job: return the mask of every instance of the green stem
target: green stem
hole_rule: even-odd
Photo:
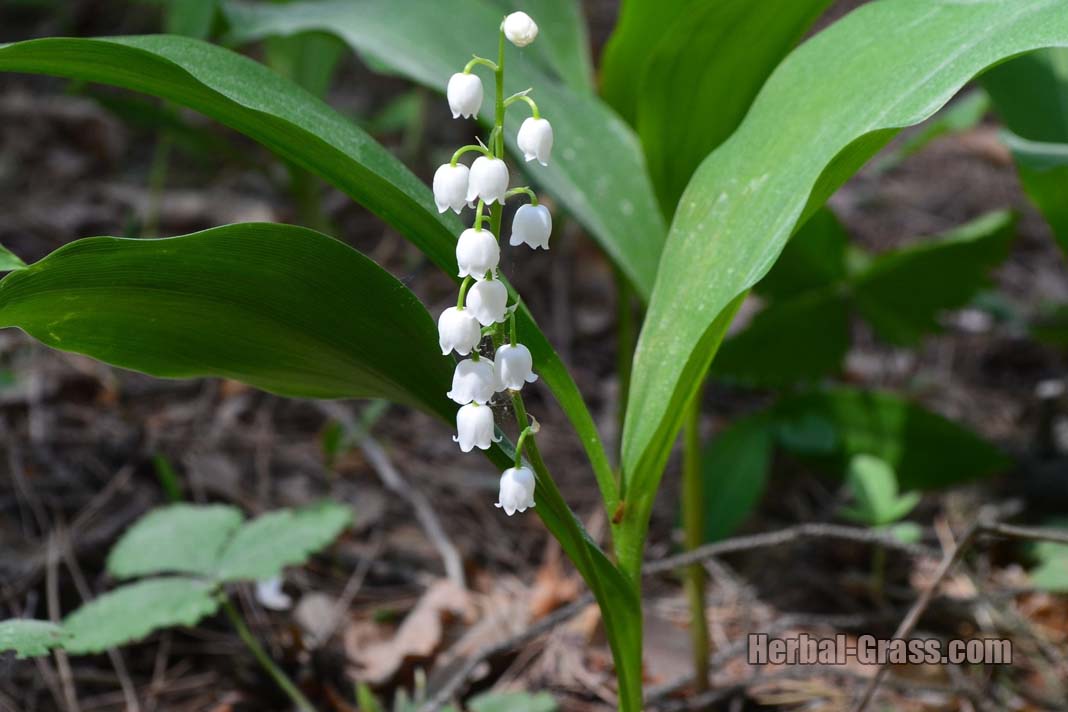
[[[476,214],[474,224],[474,229],[481,232],[483,220],[484,221],[485,204],[484,200],[479,199],[476,210]],[[494,237],[497,237],[496,232],[494,232]]]
[[[515,468],[520,468],[522,463],[522,453],[524,446],[528,444],[528,439],[535,431],[534,426],[527,426],[521,433],[517,441],[514,462]],[[534,443],[531,439],[530,444]]]
[[[457,309],[462,311],[465,307],[465,301],[466,295],[470,286],[474,280],[471,276],[466,276],[463,281],[460,288],[457,300]]]
[[[494,72],[498,71],[498,65],[488,59],[477,56],[474,56],[465,66],[463,73],[468,74],[471,72],[476,65],[482,65],[488,67]]]
[[[162,198],[169,166],[169,161],[172,139],[169,132],[161,131],[158,135],[150,169],[149,180],[149,197],[145,220],[144,233],[145,237],[155,238],[160,236],[159,228]]]
[[[683,454],[682,513],[685,549],[692,550],[703,544],[705,523],[699,428],[701,396],[704,387],[699,387],[689,405],[684,426]],[[686,571],[685,583],[691,611],[691,640],[696,692],[700,693],[707,690],[709,658],[707,621],[705,611],[705,573],[701,564],[692,564]]]
[[[514,348],[517,344],[517,329],[515,312],[519,306],[518,300],[515,305],[515,309],[511,313],[509,319],[509,329],[510,345]]]
[[[540,119],[540,113],[536,104],[533,99],[524,92],[513,95],[504,101],[505,108],[519,101],[523,101],[530,106],[533,118]]]
[[[619,389],[617,415],[617,436],[620,448],[630,388],[636,335],[636,327],[634,315],[633,300],[634,291],[629,281],[619,268],[615,267],[613,271],[616,290],[617,310],[617,325],[616,363],[619,382]]]
[[[510,189],[506,192],[505,196],[506,198],[521,194],[525,194],[530,198],[532,206],[538,206],[538,201],[536,193],[528,186],[523,186]]]
[[[450,166],[455,167],[458,163],[461,156],[468,152],[477,151],[488,157],[493,157],[493,154],[483,146],[478,144],[470,144],[459,148],[453,155],[450,161]]]
[[[224,593],[221,599],[223,608],[241,639],[249,649],[260,664],[294,703],[302,712],[316,712],[314,707],[297,687],[272,660],[256,639],[237,610],[228,597]]]

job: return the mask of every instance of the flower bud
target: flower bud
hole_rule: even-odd
[[[433,178],[433,192],[438,211],[443,214],[448,208],[459,214],[467,202],[466,197],[469,180],[469,168],[463,164],[451,165],[447,163],[440,166],[436,171]]]
[[[442,312],[438,321],[439,343],[443,355],[447,355],[454,350],[461,355],[466,355],[476,348],[481,340],[481,327],[474,315],[466,309],[462,310],[455,307],[451,307]]]
[[[532,43],[538,35],[538,27],[531,17],[524,12],[518,11],[508,15],[503,22],[504,34],[508,40],[518,47],[524,47]]]
[[[535,484],[535,479],[531,470],[526,467],[506,469],[501,475],[498,501],[495,506],[503,509],[508,516],[512,516],[516,511],[523,512],[527,509],[535,506],[534,496]]]
[[[504,321],[506,317],[508,293],[506,288],[500,280],[495,279],[476,282],[469,288],[466,298],[466,306],[481,325],[487,326]]]
[[[470,170],[470,179],[466,198],[470,202],[480,198],[488,205],[496,201],[503,205],[508,187],[509,177],[507,166],[502,159],[480,156],[473,163]]]
[[[456,257],[459,268],[458,276],[462,278],[469,276],[481,281],[485,279],[488,272],[492,274],[497,268],[501,251],[497,242],[490,230],[469,228],[460,235],[456,248]]]
[[[532,248],[538,248],[549,249],[549,240],[552,230],[552,221],[550,212],[545,206],[525,204],[519,207],[513,218],[511,235],[509,241],[509,245],[516,246],[525,243]]]
[[[484,450],[488,449],[492,444],[499,441],[500,437],[495,435],[495,425],[492,407],[471,403],[460,408],[456,414],[457,435],[452,439],[459,444],[462,452],[469,452],[475,447]]]
[[[519,391],[525,383],[534,383],[539,377],[532,372],[532,357],[527,347],[521,344],[512,345],[506,344],[498,348],[494,356],[495,370],[499,390],[507,390]]]
[[[282,611],[290,609],[293,603],[292,598],[283,591],[282,586],[282,579],[278,576],[256,582],[255,587],[255,598],[261,605],[268,609],[278,611]]]
[[[526,162],[537,159],[540,164],[544,166],[548,163],[554,139],[553,130],[547,119],[528,117],[521,125],[517,135],[517,146],[523,151]]]
[[[457,403],[463,405],[473,402],[487,404],[497,390],[497,384],[493,360],[481,357],[478,361],[467,359],[460,361],[455,368],[451,390],[447,393],[448,397]]]
[[[451,76],[447,85],[447,99],[454,118],[465,117],[476,117],[481,107],[483,99],[483,88],[481,80],[477,75],[469,73],[456,73]]]

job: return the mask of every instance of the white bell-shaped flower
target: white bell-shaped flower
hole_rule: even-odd
[[[471,73],[456,73],[451,76],[447,85],[447,99],[454,118],[465,117],[477,117],[483,101],[483,86],[479,77]]]
[[[503,509],[508,516],[512,516],[516,511],[523,512],[528,508],[534,507],[535,478],[532,471],[525,467],[506,469],[501,476],[498,500],[495,506]]]
[[[459,214],[467,202],[466,196],[468,189],[470,168],[463,164],[452,165],[447,163],[440,166],[436,171],[433,178],[433,194],[439,213],[444,213],[448,208]]]
[[[283,591],[282,586],[282,580],[279,576],[270,578],[256,582],[255,589],[255,596],[258,602],[267,609],[278,611],[282,611],[290,609],[293,603],[292,598]]]
[[[487,273],[493,274],[499,264],[500,252],[499,244],[492,233],[487,229],[468,228],[460,235],[455,251],[459,270],[458,274],[461,278],[470,276],[480,281],[486,279]]]
[[[494,357],[495,369],[499,389],[517,391],[521,389],[525,383],[534,383],[539,377],[532,370],[533,366],[531,353],[524,345],[520,344],[513,345],[505,344],[496,350]]]
[[[526,204],[519,207],[513,218],[511,235],[509,241],[509,245],[516,246],[525,243],[534,249],[538,248],[549,249],[549,241],[552,230],[552,219],[549,210],[543,205],[534,205]]]
[[[508,40],[518,47],[524,47],[532,43],[538,35],[538,26],[530,16],[520,10],[508,15],[503,22],[504,34]]]
[[[525,160],[529,162],[536,159],[543,166],[548,165],[550,154],[553,146],[554,136],[552,127],[548,120],[540,118],[528,117],[521,125],[517,135],[517,146],[523,151]]]
[[[497,382],[493,360],[483,357],[477,361],[466,359],[459,362],[455,368],[451,390],[447,393],[448,397],[458,404],[465,405],[472,402],[487,404],[497,390]]]
[[[470,175],[467,196],[469,203],[481,198],[488,205],[494,202],[504,203],[509,181],[509,174],[507,166],[502,159],[485,156],[479,156],[473,163],[470,169]]]
[[[470,287],[466,296],[466,306],[472,313],[481,325],[487,326],[504,321],[506,317],[508,293],[506,287],[499,279],[478,281]]]
[[[454,350],[461,355],[466,355],[476,348],[481,340],[481,325],[470,310],[451,307],[442,312],[438,321],[439,343],[443,355],[447,355]]]
[[[469,452],[475,447],[484,450],[488,449],[492,444],[499,441],[500,437],[495,435],[495,425],[492,407],[471,403],[460,408],[456,414],[457,435],[452,439],[459,444],[462,452]]]

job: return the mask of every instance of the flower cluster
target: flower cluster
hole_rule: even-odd
[[[553,145],[552,125],[541,117],[528,89],[505,99],[499,91],[503,83],[505,39],[522,48],[535,41],[539,27],[523,11],[509,14],[500,26],[499,58],[496,62],[476,56],[447,82],[447,99],[454,118],[478,117],[485,96],[481,79],[472,70],[478,65],[492,69],[498,90],[495,98],[496,122],[487,142],[464,146],[455,152],[450,162],[439,167],[433,177],[433,194],[439,213],[450,209],[458,214],[466,207],[475,209],[474,225],[460,234],[456,246],[456,258],[462,282],[456,306],[447,308],[438,319],[439,343],[444,356],[454,352],[464,358],[457,363],[448,397],[460,405],[456,418],[457,434],[454,438],[464,453],[476,448],[485,450],[501,439],[496,435],[493,402],[496,394],[508,391],[521,418],[527,419],[519,392],[525,384],[537,381],[529,348],[517,342],[515,318],[518,300],[509,305],[509,292],[499,276],[501,219],[507,198],[527,194],[531,203],[520,206],[513,217],[508,245],[547,249],[552,229],[551,214],[528,186],[509,189],[510,175],[504,157],[504,111],[517,102],[527,103],[532,115],[523,122],[515,139],[527,162],[535,161],[547,166]],[[516,447],[515,466],[502,473],[497,505],[510,516],[534,506],[535,473],[522,462],[523,445],[539,429],[533,418],[531,424],[519,423],[522,429]],[[496,349],[492,356],[482,353],[483,339],[488,336]],[[469,167],[459,161],[468,152],[481,153]]]

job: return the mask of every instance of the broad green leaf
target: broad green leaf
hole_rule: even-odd
[[[1001,132],[1002,139],[1012,153],[1020,180],[1028,196],[1038,208],[1049,224],[1062,249],[1068,255],[1068,185],[1068,143],[1045,143],[1025,140],[1009,132]]]
[[[542,115],[553,123],[555,139],[553,159],[547,168],[534,164],[528,172],[536,182],[545,186],[589,231],[645,298],[650,293],[665,232],[635,135],[595,97],[573,91],[540,70],[537,64],[523,58],[522,51],[506,43],[506,95],[531,88]],[[443,92],[451,74],[461,70],[473,53],[493,59],[497,56],[497,31],[503,15],[489,0],[412,0],[410,11],[399,15],[393,0],[315,0],[278,5],[231,2],[225,5],[238,42],[309,31],[333,32],[357,51],[374,57],[418,83]],[[524,105],[518,105],[507,114],[505,135],[512,154],[520,156],[514,138],[521,122],[530,114]],[[492,102],[493,85],[485,68],[478,68],[486,90],[486,102]],[[483,117],[491,116],[492,104],[483,103]]]
[[[907,490],[930,490],[989,475],[1005,469],[1010,461],[996,447],[972,432],[924,408],[890,393],[839,387],[790,397],[779,402],[773,409],[778,442],[787,451],[824,465],[829,474],[842,474],[850,460],[856,455],[867,454],[883,460],[896,472],[898,487]]]
[[[63,629],[59,626],[47,621],[31,619],[8,619],[0,622],[0,653],[13,651],[18,659],[47,655],[51,648],[62,646],[66,635]]]
[[[456,280],[455,241],[463,227],[454,214],[437,214],[430,189],[356,126],[318,100],[253,61],[222,48],[182,37],[151,36],[103,39],[45,39],[0,46],[0,70],[48,74],[104,83],[153,94],[199,111],[253,138],[290,162],[318,174],[386,221]],[[540,378],[552,391],[581,439],[610,512],[618,503],[612,469],[591,416],[573,380],[524,305],[518,313],[519,336],[532,352]],[[565,545],[565,549],[601,602],[615,598],[627,603],[626,620],[619,623],[621,641],[629,636],[632,662],[641,650],[637,599],[629,585],[582,530],[560,498],[558,508],[539,507],[538,512],[548,527]],[[508,456],[499,449],[491,451],[497,464],[507,468]],[[631,673],[630,697],[634,697],[639,671]],[[605,625],[618,625],[610,616]]]
[[[915,345],[924,334],[940,331],[937,318],[942,310],[964,306],[988,281],[988,271],[1007,257],[1010,244],[1015,236],[1015,220],[1011,213],[997,212],[988,214],[939,238],[878,255],[852,283],[852,292],[858,309],[883,339],[898,345]]]
[[[302,564],[311,555],[335,540],[352,522],[352,511],[348,506],[328,502],[298,510],[281,510],[265,514],[244,524],[226,545],[218,560],[216,576],[221,581],[263,580],[279,576],[286,566]]]
[[[1008,57],[1040,47],[1068,45],[1068,17],[1061,0],[1018,0],[1014,2],[935,0],[888,0],[864,5],[800,46],[772,73],[736,132],[701,164],[683,196],[662,255],[656,285],[638,345],[623,440],[624,495],[629,507],[624,523],[630,542],[642,540],[655,491],[687,402],[709,368],[730,316],[742,295],[766,274],[796,227],[902,127],[917,124],[935,113],[973,76]],[[628,544],[626,568],[637,567],[635,546]]]
[[[164,28],[167,33],[187,36],[199,39],[206,39],[210,33],[218,6],[217,0],[167,0]]]
[[[26,265],[18,256],[0,244],[0,272],[5,272],[23,269]]]
[[[636,126],[641,82],[650,56],[660,40],[677,20],[699,5],[699,0],[621,0],[618,22],[603,51],[601,59],[601,92],[607,102],[632,126]]]
[[[330,87],[336,66],[346,51],[343,43],[333,36],[320,33],[305,33],[292,36],[270,38],[265,43],[266,58],[269,65],[278,73],[304,88],[317,97],[324,97]]]
[[[28,268],[9,274],[0,284],[0,326],[17,326],[52,348],[85,354],[106,362],[161,377],[182,378],[206,376],[233,378],[281,395],[312,398],[381,397],[413,405],[449,419],[455,410],[445,397],[453,366],[438,348],[434,323],[415,296],[391,275],[345,244],[304,228],[274,224],[240,224],[179,237],[154,240],[91,238],[69,244]]]
[[[742,524],[757,504],[764,491],[771,464],[774,443],[773,432],[766,412],[761,412],[736,422],[715,437],[706,448],[702,459],[703,491],[705,499],[705,540],[715,541],[729,536]]]
[[[817,211],[798,231],[785,246],[780,257],[771,270],[754,289],[760,294],[773,299],[783,299],[843,281],[847,274],[847,251],[849,236],[833,212],[825,207]]]
[[[166,577],[149,579],[126,585],[104,594],[79,608],[64,619],[63,628],[71,637],[62,644],[65,650],[74,654],[97,653],[142,639],[157,630],[177,626],[193,626],[206,616],[213,614],[219,607],[215,582],[183,577]]]
[[[527,52],[537,56],[544,65],[552,70],[572,89],[585,93],[593,92],[593,70],[586,22],[583,16],[580,0],[493,0],[504,12],[524,11],[533,18],[540,28],[537,40],[526,48]]]
[[[181,573],[212,576],[224,546],[244,519],[242,513],[234,507],[222,505],[203,505],[175,504],[150,511],[129,528],[111,550],[107,560],[107,569],[110,574],[120,579],[159,573]]]
[[[736,129],[768,75],[797,42],[832,0],[722,0],[694,5],[674,21],[656,41],[640,75],[633,79],[640,87],[637,97],[636,125],[649,165],[649,171],[664,215],[673,215],[678,201],[698,164]],[[663,6],[662,0],[645,4]]]
[[[799,383],[815,381],[839,369],[850,345],[849,304],[838,285],[833,285],[778,301],[759,312],[745,329],[724,342],[710,372],[717,379],[758,387],[784,387]]]
[[[982,83],[993,101],[997,112],[1013,133],[1027,140],[1041,142],[1068,143],[1068,48],[1058,47],[1028,53],[996,66],[982,76]]]

